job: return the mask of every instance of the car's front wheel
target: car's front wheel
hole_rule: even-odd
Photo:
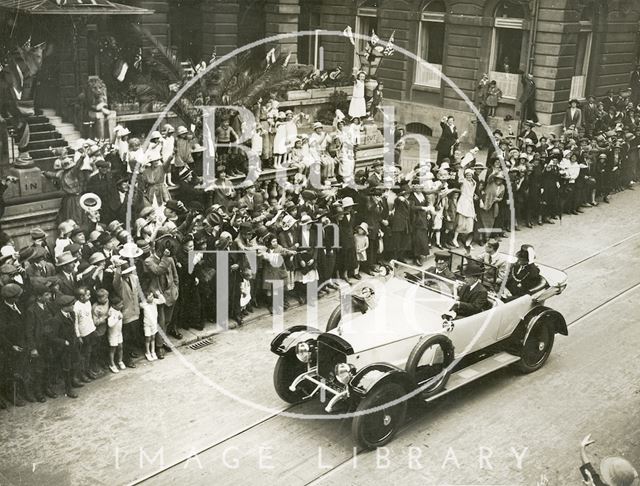
[[[541,368],[547,360],[551,352],[554,343],[555,329],[552,322],[544,320],[535,323],[527,336],[520,350],[521,360],[514,364],[520,372],[527,374],[535,371]]]
[[[355,417],[352,423],[352,434],[355,442],[361,447],[368,450],[384,446],[392,440],[404,423],[407,409],[407,401],[404,397],[406,393],[404,387],[397,383],[386,383],[377,387],[360,402],[357,408]]]
[[[307,390],[309,382],[302,382],[294,392],[288,388],[299,375],[307,371],[306,365],[298,360],[294,355],[279,356],[275,366],[273,378],[274,383],[274,387],[279,397],[283,400],[289,403],[297,403],[303,400],[309,394],[311,390]]]

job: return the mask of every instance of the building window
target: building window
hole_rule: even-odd
[[[377,36],[378,31],[377,6],[377,0],[368,0],[362,2],[357,11],[355,32],[360,35],[373,36],[374,32]],[[356,41],[356,51],[354,61],[354,65],[359,67],[361,65],[358,53],[364,53],[368,40],[358,38]]]
[[[581,100],[585,98],[587,81],[588,77],[593,37],[593,8],[587,7],[583,10],[581,19],[579,23],[580,29],[577,37],[575,63],[575,68],[571,83],[570,98]]]
[[[444,21],[445,11],[445,5],[441,0],[436,0],[429,3],[422,12],[419,28],[418,39],[418,55],[439,71],[441,71],[443,63],[445,32],[445,25]],[[441,77],[435,72],[422,64],[416,62],[415,84],[417,85],[437,88],[441,88]]]
[[[298,63],[303,64],[314,65],[314,68],[319,69],[319,49],[321,45],[320,29],[321,21],[320,5],[317,1],[311,0],[301,0],[300,4],[299,31],[315,31],[316,35],[307,35],[298,37]]]
[[[500,3],[496,10],[496,14],[492,38],[490,61],[490,78],[496,81],[498,86],[503,91],[503,97],[509,99],[515,99],[517,95],[519,80],[518,72],[520,68],[524,37],[523,33],[525,12],[520,4],[508,1]]]

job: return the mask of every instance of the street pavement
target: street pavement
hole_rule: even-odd
[[[0,413],[0,484],[127,484],[148,477],[146,484],[359,484],[535,484],[544,477],[553,485],[580,484],[578,445],[584,434],[592,433],[594,458],[620,454],[640,466],[640,447],[637,426],[640,413],[640,374],[633,363],[639,358],[637,318],[639,291],[640,221],[635,213],[640,201],[640,191],[628,191],[614,196],[610,205],[602,205],[554,224],[513,233],[515,250],[524,242],[534,244],[540,262],[568,270],[569,284],[564,294],[548,302],[572,323],[569,337],[558,336],[552,355],[543,369],[524,377],[507,368],[413,412],[413,417],[387,449],[354,455],[348,420],[303,420],[273,415],[286,408],[273,391],[272,372],[276,357],[268,352],[274,324],[267,317],[252,321],[240,329],[214,336],[212,344],[196,351],[184,347],[163,361],[139,364],[138,368],[103,378],[82,388],[78,400],[62,398]],[[295,308],[285,315],[285,327],[307,322],[306,308]],[[324,322],[336,303],[335,296],[319,301],[318,320]],[[288,410],[301,413],[321,413],[318,403],[307,403]],[[504,239],[502,250],[508,250],[509,240]]]

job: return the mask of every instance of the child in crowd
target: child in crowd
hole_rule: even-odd
[[[87,286],[79,286],[75,293],[76,301],[73,306],[75,321],[75,330],[81,344],[81,365],[79,371],[79,379],[85,383],[97,378],[97,375],[91,370],[92,356],[92,351],[95,335],[96,328],[93,320],[92,311],[92,306],[90,300],[91,294]]]
[[[107,357],[106,342],[107,322],[109,310],[109,292],[105,289],[98,289],[96,292],[96,301],[92,307],[92,314],[94,323],[96,327],[95,335],[96,335],[94,354],[94,364],[93,369],[98,370],[106,364],[106,355]]]
[[[488,116],[495,116],[496,110],[499,102],[503,95],[501,90],[497,86],[496,80],[492,80],[489,85],[488,91],[487,92],[486,105],[488,109]]]
[[[243,273],[243,278],[240,284],[240,311],[243,318],[248,315],[247,307],[251,300],[251,283],[252,273],[250,269],[245,269]]]
[[[164,300],[158,292],[148,291],[145,297],[146,300],[140,304],[143,312],[143,324],[145,340],[145,356],[148,361],[154,361],[158,359],[155,349],[155,340],[158,329],[158,305],[164,303]]]
[[[366,266],[367,260],[367,251],[369,247],[368,228],[368,224],[364,222],[356,226],[355,236],[354,234],[356,253],[356,257],[358,264],[355,270],[355,275],[359,275],[361,265]]]
[[[120,370],[124,370],[126,367],[123,361],[123,353],[122,349],[123,341],[122,327],[123,323],[123,317],[122,313],[123,303],[119,297],[114,296],[111,300],[107,321],[108,330],[109,352],[109,368],[112,373],[117,374]]]

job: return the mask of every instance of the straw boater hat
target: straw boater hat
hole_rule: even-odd
[[[344,197],[341,202],[344,209],[346,209],[357,205],[353,200],[351,197]]]
[[[102,202],[100,197],[94,193],[84,193],[80,198],[79,203],[82,209],[86,211],[99,211],[102,206]]]
[[[127,242],[119,252],[119,255],[124,258],[131,259],[141,256],[143,252],[136,244],[132,242]]]
[[[313,129],[315,130],[320,128],[324,128],[324,125],[320,122],[315,122],[313,125]]]

